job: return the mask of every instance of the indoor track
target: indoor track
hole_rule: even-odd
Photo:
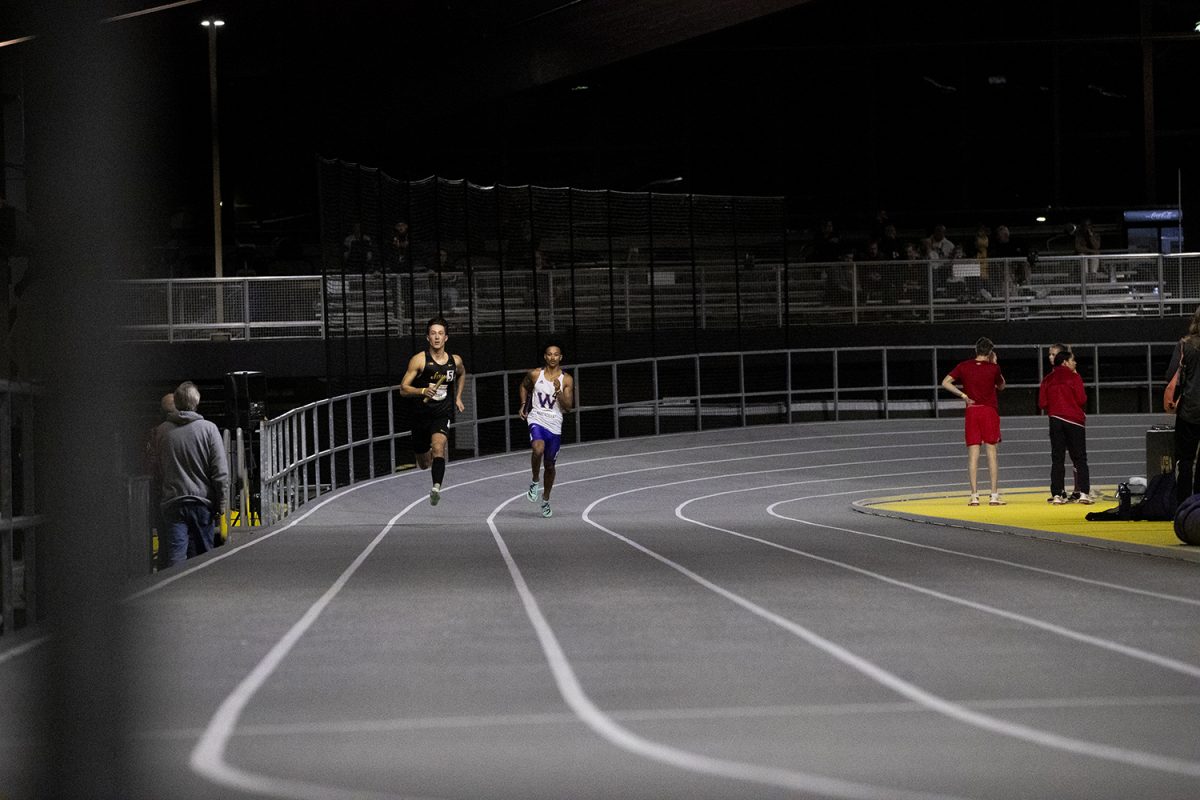
[[[526,498],[529,456],[523,453],[450,463],[441,505],[428,505],[429,474],[412,471],[360,484],[301,508],[290,520],[132,587],[133,674],[144,677],[129,710],[138,761],[130,780],[131,798],[423,798],[516,800],[715,798],[1130,798],[1168,800],[1200,796],[1200,565],[1193,561],[855,512],[851,504],[866,498],[948,490],[967,493],[961,419],[820,423],[735,429],[564,447],[548,520]],[[1088,441],[1094,484],[1110,485],[1144,471],[1144,431],[1160,417],[1104,416],[1090,419]],[[1049,457],[1045,418],[1005,418],[1000,459],[1004,487],[1037,487],[1047,480]],[[37,745],[35,719],[0,721],[5,757],[0,775],[15,799],[24,783],[12,756]],[[0,679],[10,692],[40,672],[48,647],[0,650]]]

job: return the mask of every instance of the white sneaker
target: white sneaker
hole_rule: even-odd
[[[992,493],[990,497],[989,504],[991,506],[999,506],[1006,505],[1006,503],[1001,497],[999,493]]]
[[[1051,500],[1052,503],[1058,505],[1065,504],[1068,502],[1066,497],[1063,495],[1055,495]]]
[[[979,496],[978,494],[972,494],[969,499],[968,506],[976,506],[980,505]]]
[[[527,497],[530,502],[536,502],[540,493],[541,489],[540,485],[535,482],[531,483],[527,492]]]
[[[1089,494],[1085,492],[1080,492],[1077,502],[1081,504],[1093,504],[1095,501],[1091,498]]]
[[[552,510],[549,501],[543,501],[541,504],[541,512],[543,517],[548,518],[552,516]]]
[[[434,506],[438,505],[440,498],[440,484],[434,484],[431,489],[430,494],[430,505]]]

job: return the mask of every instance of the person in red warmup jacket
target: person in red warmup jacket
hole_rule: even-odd
[[[1083,382],[1076,370],[1076,362],[1072,351],[1064,350],[1054,354],[1054,368],[1042,381],[1039,388],[1039,406],[1049,417],[1049,436],[1051,444],[1051,474],[1050,479],[1051,503],[1062,504],[1069,502],[1065,490],[1065,455],[1069,452],[1075,471],[1079,494],[1078,503],[1093,504],[1090,494],[1090,475],[1087,462],[1086,445],[1086,410],[1087,396]]]

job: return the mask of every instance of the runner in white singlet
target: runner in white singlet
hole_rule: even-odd
[[[563,414],[575,408],[574,385],[573,378],[561,370],[562,350],[556,343],[549,343],[543,350],[544,367],[530,370],[525,376],[519,388],[521,418],[527,421],[530,429],[532,481],[527,491],[528,500],[535,503],[541,495],[541,512],[544,517],[551,517],[550,497],[556,474],[556,459],[561,441]]]

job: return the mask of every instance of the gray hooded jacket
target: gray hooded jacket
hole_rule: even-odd
[[[158,450],[157,459],[161,489],[160,505],[164,508],[185,501],[199,501],[205,503],[216,513],[224,512],[229,482],[229,470],[221,436],[216,426],[194,411],[183,411],[171,414],[157,429]]]

